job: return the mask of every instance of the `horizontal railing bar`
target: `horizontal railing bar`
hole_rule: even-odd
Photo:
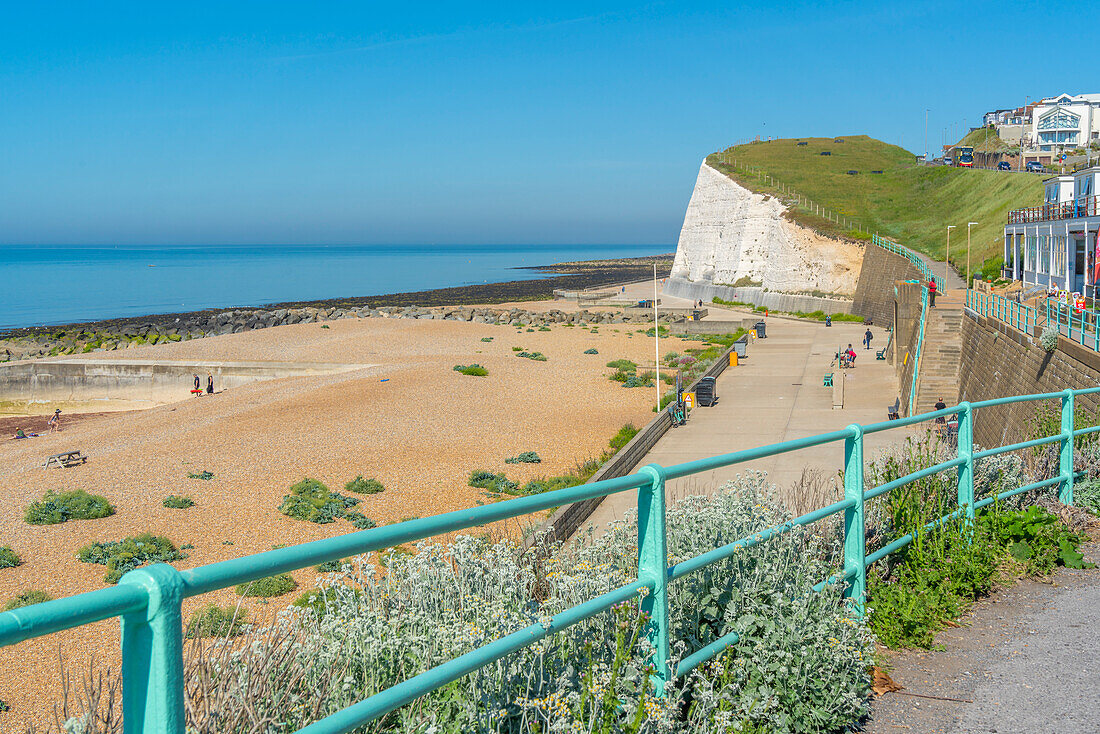
[[[665,467],[664,472],[666,479],[673,479],[749,461],[847,439],[853,435],[853,428],[845,429],[739,451]]]
[[[680,661],[675,670],[675,676],[679,678],[723,651],[740,639],[739,632],[730,632],[705,646],[696,652]]]
[[[33,637],[41,636],[118,616],[145,608],[148,602],[148,592],[138,585],[119,585],[112,587],[36,604],[6,612],[0,612],[0,646],[11,645]]]
[[[912,473],[886,483],[864,493],[864,500],[872,499],[913,481],[965,464],[968,460],[964,457],[959,457]]]
[[[866,435],[892,429],[910,426],[940,417],[948,417],[953,414],[958,412],[959,406],[954,406],[941,410],[919,414],[902,418],[878,422],[862,427],[863,434]]]
[[[866,566],[872,565],[879,560],[905,547],[915,538],[915,534],[907,534],[880,549],[880,550],[866,556],[864,561]]]
[[[1100,425],[1096,425],[1098,426],[1089,427],[1076,430],[1073,433],[1074,436],[1078,436],[1085,435],[1100,431]]]
[[[554,615],[547,626],[538,622],[426,671],[326,717],[299,730],[298,734],[345,734],[407,703],[549,635],[592,617],[634,597],[644,588],[650,588],[649,584],[639,580]]]
[[[212,564],[181,572],[185,585],[184,596],[192,596],[351,555],[366,553],[433,536],[593,498],[637,488],[651,483],[650,475],[634,474],[627,476],[461,510],[352,533]]]
[[[1055,399],[1064,397],[1064,392],[1054,392],[1024,396],[1013,396],[982,401],[971,403],[971,408],[975,409],[1022,402],[1028,402],[1049,399]]]
[[[1057,476],[1045,480],[1022,486],[1022,487],[997,494],[995,499],[1003,499],[1035,489],[1057,484],[1063,481],[1063,476]]]
[[[839,583],[847,580],[857,575],[859,569],[852,568],[840,573],[834,574],[812,587],[813,591],[820,592],[824,590],[827,586]]]
[[[797,526],[806,525],[828,516],[845,510],[855,505],[855,499],[846,499],[794,519],[785,523],[767,528],[674,565],[668,567],[668,580],[674,580],[710,564],[729,557],[739,550],[752,547],[791,530]]]
[[[1065,434],[1057,434],[1053,436],[1030,440],[1007,446],[976,452],[973,457],[976,460],[1008,452],[1061,441],[1065,438]]]

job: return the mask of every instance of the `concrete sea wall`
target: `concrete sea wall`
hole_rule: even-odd
[[[189,397],[194,374],[199,374],[201,387],[205,390],[208,373],[213,375],[216,390],[227,389],[262,380],[350,371],[371,366],[354,364],[255,362],[197,362],[112,359],[64,359],[26,361],[0,365],[0,399],[7,404],[114,402],[132,403],[135,408],[177,401]]]
[[[920,280],[921,274],[913,264],[906,258],[874,245],[867,245],[850,312],[872,319],[877,326],[890,327],[893,323],[894,300],[895,296],[894,288],[896,281],[909,280]]]

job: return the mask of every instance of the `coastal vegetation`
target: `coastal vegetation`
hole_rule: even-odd
[[[118,541],[95,542],[81,548],[76,555],[81,562],[107,566],[108,572],[104,578],[107,583],[116,583],[126,572],[146,564],[175,561],[184,558],[168,538],[144,533]]]
[[[1042,175],[938,166],[918,166],[909,151],[863,135],[845,136],[840,144],[832,138],[782,139],[736,146],[708,157],[708,163],[750,190],[787,199],[787,188],[843,216],[840,224],[798,207],[795,196],[791,196],[790,219],[832,236],[850,237],[860,232],[875,232],[941,260],[946,248],[945,223],[977,222],[971,233],[971,263],[977,270],[983,261],[996,259],[1003,250],[1003,227],[1008,211],[1042,203]],[[953,242],[951,261],[957,268],[966,269],[966,249]],[[759,174],[746,170],[751,168],[770,177],[765,181]]]
[[[209,471],[205,470],[198,473],[190,472],[186,475],[189,479],[193,479],[207,481],[213,479],[215,475]]]
[[[6,602],[4,607],[4,611],[9,611],[39,603],[50,601],[54,598],[44,591],[40,590],[29,590],[20,594]]]
[[[204,638],[221,639],[234,637],[240,634],[247,623],[247,610],[242,607],[221,608],[213,603],[194,611],[188,622],[185,632],[185,637],[189,639]]]
[[[84,489],[58,493],[49,490],[41,500],[33,503],[26,508],[24,514],[24,522],[34,525],[47,525],[64,523],[70,520],[98,519],[114,514],[114,507],[102,496],[88,494]]]
[[[185,509],[194,506],[194,501],[190,496],[170,495],[164,499],[163,504],[164,507],[176,509]]]
[[[317,479],[305,478],[290,487],[290,493],[284,497],[278,509],[282,514],[295,519],[321,524],[333,523],[337,518],[345,518],[361,529],[374,526],[373,522],[358,512],[351,509],[362,502],[357,498],[347,497],[331,490]]]
[[[361,494],[375,494],[384,491],[385,487],[380,481],[374,478],[365,479],[362,475],[358,475],[352,480],[345,484],[345,491]]]
[[[506,464],[535,463],[541,463],[541,458],[536,451],[529,451],[520,453],[516,456],[504,459]]]
[[[296,589],[298,584],[289,574],[283,573],[239,584],[234,589],[239,596],[270,598],[288,593]]]
[[[453,370],[464,375],[483,377],[489,374],[488,370],[484,367],[476,363],[469,365],[454,365]]]
[[[547,361],[547,357],[540,352],[534,352],[521,351],[515,354],[516,357],[529,359],[535,361]]]
[[[22,562],[17,553],[10,548],[10,546],[5,545],[0,547],[0,569],[14,567],[18,566]]]

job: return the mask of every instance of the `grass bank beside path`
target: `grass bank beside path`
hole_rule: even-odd
[[[1009,210],[1041,204],[1043,175],[916,165],[914,155],[904,149],[864,135],[842,136],[842,144],[831,138],[784,139],[736,146],[708,157],[709,164],[750,190],[790,198],[776,184],[722,162],[720,155],[735,160],[739,166],[756,168],[782,184],[861,226],[942,261],[946,245],[946,225],[955,224],[951,249],[951,263],[966,268],[966,222],[979,222],[971,231],[971,263],[975,270],[983,259],[1001,256],[1003,228]],[[831,236],[859,237],[854,225],[846,227],[792,206],[790,218]]]

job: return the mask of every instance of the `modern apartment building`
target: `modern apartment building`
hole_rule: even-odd
[[[1093,167],[1065,175],[1052,177],[1045,181],[1044,203],[1040,206],[1010,212],[1004,230],[1004,253],[1006,273],[1028,285],[1038,285],[1096,297],[1100,276],[1097,256],[1100,243],[1100,167]]]

